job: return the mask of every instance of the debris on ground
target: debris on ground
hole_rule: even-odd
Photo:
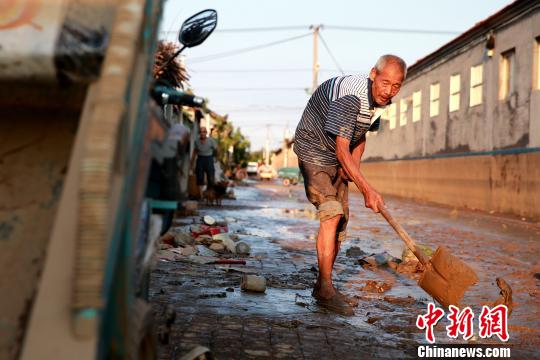
[[[373,316],[369,317],[366,321],[367,323],[372,324],[376,322],[384,319],[384,317],[380,316]]]
[[[387,252],[381,252],[383,253],[374,254],[358,259],[358,262],[363,268],[372,270],[379,267],[393,267],[397,264],[401,263],[401,260],[391,255]]]
[[[192,235],[191,233],[175,233],[173,243],[175,247],[186,245],[192,245],[195,243],[195,239]]]
[[[207,225],[213,226],[216,222],[216,220],[211,216],[207,215],[203,217],[203,222]]]
[[[396,272],[403,274],[412,274],[419,273],[423,272],[424,268],[423,266],[418,260],[414,259],[399,263],[395,269]]]
[[[414,254],[409,248],[405,248],[402,253],[401,261],[405,262],[414,260],[418,260],[416,256]],[[427,258],[431,258],[434,252],[433,249],[426,245],[422,244],[416,244],[417,248],[419,248],[425,254]]]
[[[266,280],[263,276],[245,274],[242,278],[241,287],[241,289],[245,291],[258,292],[265,292],[266,288]]]
[[[245,255],[249,255],[251,250],[250,246],[245,242],[243,241],[238,241],[240,242],[236,243],[235,250],[237,254],[247,256]]]
[[[345,253],[347,257],[351,257],[355,258],[364,257],[369,254],[365,252],[359,247],[355,246],[351,246],[350,248],[346,250],[346,253]]]
[[[214,359],[214,356],[213,356],[208,348],[201,346],[197,346],[194,348],[189,352],[181,357],[180,360],[207,360]]]
[[[196,246],[198,254],[202,256],[206,256],[217,257],[218,255],[218,253],[203,245],[198,245]]]
[[[200,294],[199,297],[200,299],[213,298],[223,298],[227,297],[227,296],[226,292],[221,292],[217,293],[208,293]]]
[[[216,243],[218,242],[210,244],[209,249],[216,252],[221,252],[225,251],[225,246],[221,243]]]
[[[417,301],[411,296],[404,297],[388,296],[384,296],[383,300],[389,303],[390,303],[403,306],[411,305],[415,303]]]
[[[508,309],[508,316],[510,316],[512,312],[513,308],[512,291],[511,287],[508,284],[503,278],[496,278],[496,283],[500,290],[500,296],[495,302],[493,306],[504,305],[506,305]]]
[[[359,290],[370,292],[382,293],[387,291],[391,289],[391,285],[382,281],[368,280],[367,279],[366,284]]]

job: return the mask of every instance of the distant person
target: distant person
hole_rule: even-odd
[[[199,138],[195,140],[194,150],[191,163],[191,169],[195,168],[195,172],[198,188],[199,186],[199,197],[201,197],[204,185],[205,185],[205,176],[206,174],[207,188],[211,188],[214,184],[215,180],[215,175],[214,158],[217,154],[217,144],[213,138],[208,136],[208,132],[206,127],[201,127]],[[196,165],[194,166],[196,160]]]
[[[353,310],[349,304],[350,300],[333,286],[332,275],[334,263],[340,248],[341,241],[345,239],[347,222],[349,217],[348,192],[348,182],[352,180],[364,196],[365,206],[378,213],[384,204],[382,196],[366,181],[360,170],[360,161],[366,145],[366,131],[377,131],[380,123],[379,118],[390,101],[399,91],[406,75],[406,63],[400,58],[393,55],[385,55],[380,58],[367,76],[357,75],[337,77],[328,80],[321,84],[312,95],[304,111],[296,130],[294,151],[298,155],[300,168],[303,176],[307,198],[317,208],[320,222],[317,240],[317,252],[319,271],[318,278],[314,286],[313,295],[320,305],[340,314],[353,315]]]

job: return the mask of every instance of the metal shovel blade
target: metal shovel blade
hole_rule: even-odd
[[[478,278],[474,271],[465,263],[452,254],[444,247],[439,247],[434,254],[427,265],[418,283],[422,289],[432,296],[438,302],[446,308],[450,305],[459,306],[459,303],[468,287],[478,282]]]

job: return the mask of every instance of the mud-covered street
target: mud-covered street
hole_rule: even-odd
[[[315,238],[318,224],[313,207],[306,201],[302,186],[285,187],[277,183],[262,182],[235,188],[236,200],[224,200],[221,207],[201,206],[198,216],[176,218],[172,228],[191,224],[204,215],[226,220],[230,233],[251,246],[251,254],[245,258],[246,265],[197,264],[182,256],[159,259],[151,277],[150,299],[157,319],[160,359],[178,359],[198,345],[209,348],[217,359],[272,358],[323,359],[395,358],[416,357],[418,345],[426,343],[424,332],[415,326],[417,316],[426,312],[426,306],[432,299],[416,285],[417,272],[396,265],[391,261],[402,259],[404,244],[384,219],[364,207],[362,195],[350,193],[351,213],[347,239],[337,260],[335,277],[337,287],[358,301],[354,317],[338,316],[317,306],[310,293],[317,273]],[[479,283],[466,293],[463,303],[469,305],[478,317],[482,305],[491,305],[500,295],[495,279],[500,276],[512,287],[512,313],[509,319],[510,346],[513,358],[532,358],[540,356],[540,261],[540,224],[497,215],[417,203],[387,196],[386,204],[413,238],[433,250],[439,245],[444,245],[473,268],[479,276]],[[241,278],[246,273],[264,276],[268,285],[265,293],[244,292],[240,288]],[[446,336],[447,319],[443,319],[436,327],[436,344],[461,343]],[[497,338],[480,339],[475,316],[474,336],[467,343],[503,345]]]

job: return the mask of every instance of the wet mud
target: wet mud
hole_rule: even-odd
[[[335,267],[336,286],[344,293],[357,301],[354,317],[342,317],[317,306],[310,293],[317,275],[315,241],[318,224],[312,205],[306,202],[302,187],[284,187],[277,184],[262,183],[235,189],[237,200],[224,200],[221,207],[202,207],[198,215],[209,215],[228,219],[229,232],[251,247],[250,255],[245,257],[246,265],[199,264],[175,258],[158,260],[151,277],[150,298],[158,324],[162,332],[173,308],[175,320],[160,337],[169,341],[160,344],[159,359],[176,359],[199,345],[208,347],[217,358],[237,359],[262,358],[348,359],[367,358],[416,358],[417,345],[426,344],[423,331],[416,327],[416,316],[425,314],[427,303],[434,300],[416,285],[423,268],[413,258],[402,261],[404,245],[384,219],[364,208],[362,196],[357,193],[350,193],[351,215],[347,240],[343,245]],[[478,284],[466,291],[463,301],[479,316],[482,305],[507,304],[512,310],[509,325],[512,358],[540,357],[540,280],[536,274],[540,273],[540,225],[469,211],[462,211],[386,197],[386,201],[393,214],[414,239],[433,249],[443,245],[473,268],[479,278]],[[497,338],[482,339],[475,335],[468,341],[449,339],[446,335],[447,320],[443,318],[435,328],[437,343],[501,344]],[[266,290],[263,294],[241,291],[242,277],[247,273],[266,278]],[[193,218],[176,218],[173,226],[184,226],[193,222]]]

